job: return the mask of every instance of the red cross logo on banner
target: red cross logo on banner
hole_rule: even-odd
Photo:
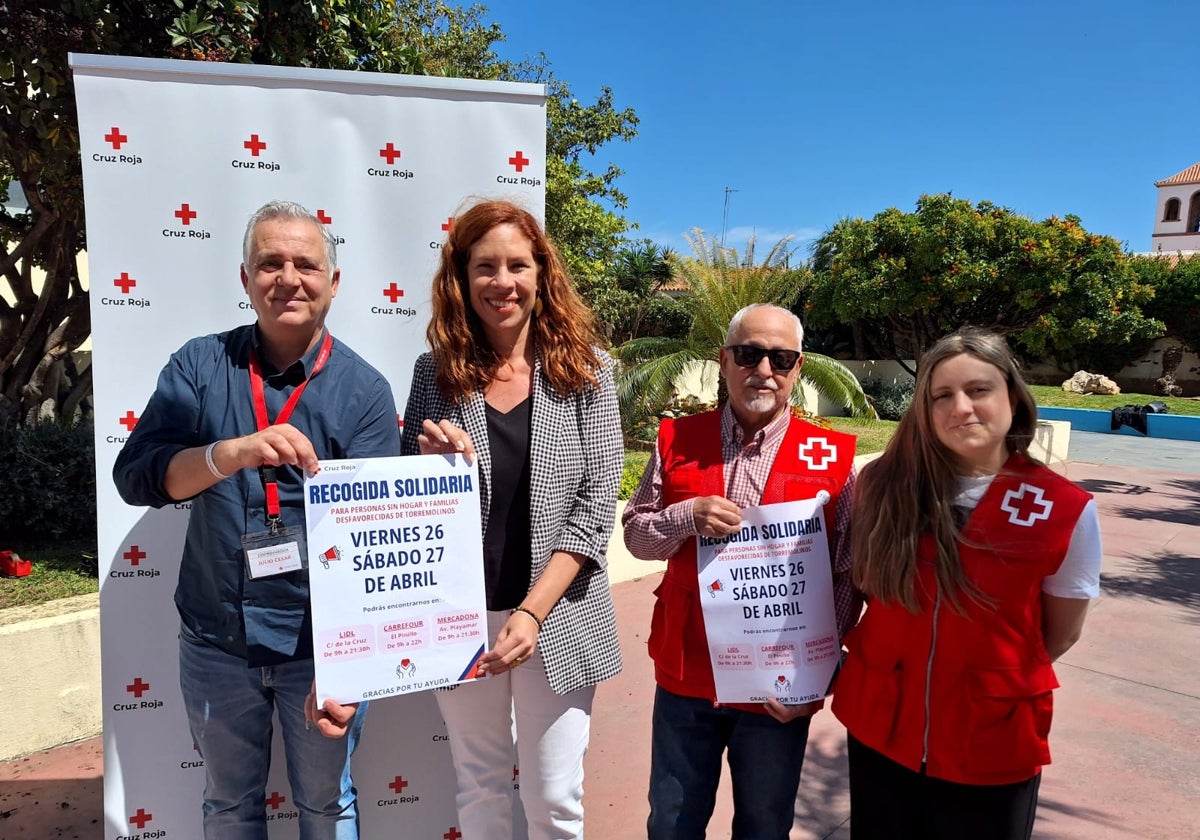
[[[392,142],[389,141],[385,147],[379,150],[379,155],[387,160],[388,165],[394,165],[395,160],[401,157],[401,151],[395,148]]]
[[[120,132],[119,127],[112,127],[110,134],[104,136],[104,139],[111,144],[114,150],[119,150],[124,143],[128,142],[128,137]]]
[[[453,222],[455,217],[448,217],[446,221],[441,226],[441,230],[448,233],[452,230]]]
[[[129,550],[122,555],[124,558],[129,560],[132,566],[139,566],[140,560],[148,558],[146,552],[142,551],[138,545],[132,545]]]
[[[1027,527],[1032,526],[1036,521],[1048,519],[1054,503],[1044,500],[1044,489],[1023,482],[1018,489],[1007,491],[1000,506],[1002,510],[1009,514],[1009,523]]]
[[[118,278],[114,278],[113,285],[121,290],[122,294],[129,294],[131,288],[137,285],[136,279],[130,278],[127,272],[122,272]]]
[[[288,798],[276,791],[272,791],[271,795],[265,799],[265,804],[269,806],[272,810],[279,810],[283,803],[287,801]]]
[[[394,281],[388,287],[383,290],[383,294],[388,298],[391,303],[395,304],[399,298],[404,296],[404,291],[398,287]]]
[[[137,700],[141,698],[142,694],[150,689],[150,684],[143,681],[141,677],[136,677],[132,684],[126,685],[126,691],[134,695]]]
[[[127,431],[132,432],[140,418],[136,416],[131,410],[126,412],[125,416],[119,419],[118,423],[126,427]]]
[[[529,164],[530,160],[524,156],[522,151],[517,150],[514,155],[507,160],[515,169],[518,173],[522,172],[523,168]]]
[[[139,808],[135,815],[129,816],[129,822],[135,825],[140,830],[144,828],[146,824],[153,819],[153,815],[145,812],[144,808]]]
[[[443,835],[444,840],[460,840],[464,836],[457,829],[455,826],[451,826],[449,831]]]
[[[244,148],[250,151],[253,156],[258,157],[261,151],[267,149],[267,144],[261,140],[257,134],[252,134],[248,140],[243,143]]]
[[[513,776],[512,781],[517,781],[519,776],[519,768],[517,764],[513,764]]]
[[[829,466],[837,461],[837,451],[829,446],[826,437],[815,437],[798,447],[798,457],[807,463],[810,469],[817,471],[827,470]]]
[[[331,224],[333,220],[332,217],[327,215],[323,209],[318,209],[316,215],[319,221],[323,224],[327,225]]]
[[[409,786],[409,782],[405,781],[402,776],[397,775],[393,781],[387,786],[391,789],[398,795],[402,794],[404,789]]]
[[[196,218],[198,214],[194,211],[192,211],[188,203],[183,203],[179,210],[175,211],[173,215],[180,219],[184,226],[189,226],[192,220]]]

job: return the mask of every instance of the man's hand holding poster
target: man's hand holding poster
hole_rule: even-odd
[[[718,702],[763,702],[772,697],[786,704],[806,703],[824,697],[841,654],[833,599],[829,544],[822,507],[830,498],[824,491],[815,499],[744,508],[741,532],[722,538],[697,537],[697,560],[701,600]]]
[[[461,456],[427,456],[321,461],[321,471],[307,479],[305,490],[315,667],[318,705],[328,698],[344,703],[419,691],[470,679],[488,641],[483,573],[477,462],[468,465]]]

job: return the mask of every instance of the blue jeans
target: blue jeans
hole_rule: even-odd
[[[274,711],[278,709],[293,804],[299,812],[300,840],[358,840],[357,793],[350,776],[350,757],[358,742],[368,706],[364,702],[344,739],[329,739],[305,725],[303,703],[313,681],[312,659],[249,669],[245,660],[224,652],[180,628],[180,683],[192,737],[205,764],[206,782],[203,810],[205,840],[265,840],[267,836],[265,790],[270,762]]]
[[[792,826],[810,719],[803,716],[783,725],[771,717],[713,704],[710,700],[680,696],[657,687],[653,712],[652,755],[649,798],[651,810],[647,825],[649,840],[703,840],[713,810],[721,771],[721,756],[727,751],[734,799],[733,840],[787,840]]]

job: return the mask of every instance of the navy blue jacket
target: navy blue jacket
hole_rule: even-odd
[[[192,633],[230,654],[246,658],[251,667],[313,657],[307,569],[253,581],[246,574],[241,537],[266,530],[264,490],[256,470],[245,469],[200,493],[192,502],[175,600],[182,622]],[[169,461],[181,450],[256,432],[247,361],[251,342],[260,340],[253,325],[191,340],[173,355],[159,377],[156,389],[115,463],[113,474],[118,491],[128,504],[158,507],[175,503],[162,488]],[[309,383],[289,421],[310,439],[320,459],[381,457],[399,455],[400,442],[394,398],[384,377],[336,338],[326,365]],[[290,394],[309,375],[320,344],[284,372],[274,371],[260,347],[268,415],[273,422]],[[277,469],[283,524],[303,526],[303,474],[297,467]]]

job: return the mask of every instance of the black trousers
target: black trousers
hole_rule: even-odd
[[[968,785],[937,779],[912,771],[848,736],[849,776],[851,799],[851,840],[1028,840],[1032,837],[1041,773],[1021,782],[1003,785]]]

